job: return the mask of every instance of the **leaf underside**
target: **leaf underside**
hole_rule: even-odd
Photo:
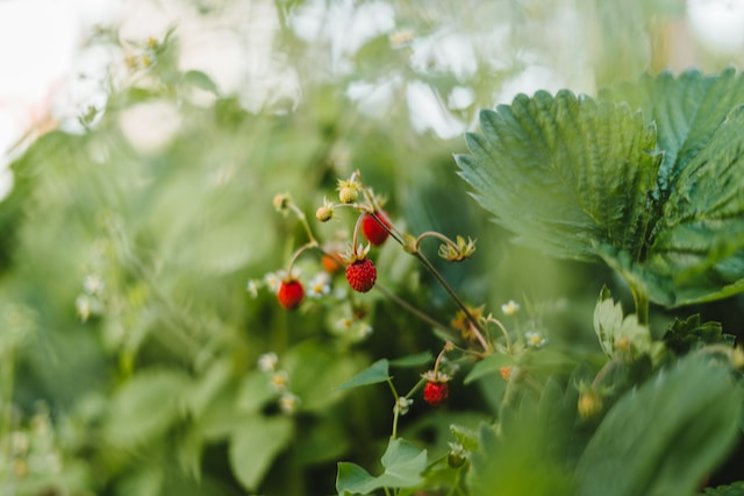
[[[586,260],[601,258],[657,303],[674,306],[721,298],[744,290],[744,135],[744,108],[744,78],[731,69],[711,78],[690,71],[675,78],[665,73],[603,92],[597,100],[563,91],[554,96],[544,92],[518,96],[511,105],[481,112],[481,133],[466,135],[470,154],[456,157],[463,177],[476,191],[475,198],[505,227],[516,234],[516,241],[559,257]]]

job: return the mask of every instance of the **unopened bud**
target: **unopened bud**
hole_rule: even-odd
[[[333,209],[327,206],[323,205],[317,209],[315,214],[317,219],[322,222],[325,222],[329,220],[333,217]]]
[[[593,417],[597,415],[602,411],[603,403],[601,396],[595,391],[590,389],[581,393],[578,401],[577,408],[579,415],[585,420]]]

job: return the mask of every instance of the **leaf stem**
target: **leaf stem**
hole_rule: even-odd
[[[444,324],[436,320],[415,307],[414,306],[397,295],[378,282],[375,286],[375,288],[385,295],[389,299],[407,311],[421,320],[433,326],[441,329],[445,331],[449,334],[453,334],[453,330]]]
[[[648,296],[644,289],[631,282],[630,287],[634,302],[637,317],[640,325],[648,325],[649,319],[649,301]]]

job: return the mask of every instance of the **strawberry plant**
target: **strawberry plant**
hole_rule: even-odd
[[[422,9],[384,1],[353,3],[268,2],[254,17],[271,21],[266,74],[251,56],[245,89],[225,90],[229,81],[181,66],[188,63],[189,33],[176,27],[159,36],[131,41],[118,31],[97,30],[95,37],[121,51],[121,68],[105,81],[107,97],[75,120],[40,136],[12,164],[15,186],[0,208],[0,493],[16,495],[357,495],[741,495],[744,351],[735,341],[741,336],[744,196],[741,134],[744,77],[731,68],[709,76],[697,71],[653,74],[665,59],[658,49],[616,57],[611,48],[635,46],[674,9],[668,5],[596,2],[592,9],[568,9],[591,33],[574,32],[593,54],[540,38],[558,30],[550,2],[486,2]],[[361,36],[360,45],[324,32],[334,23]],[[591,59],[591,68],[574,78],[562,69]],[[645,68],[652,71],[635,82],[615,82]],[[198,1],[199,17],[223,9]],[[422,118],[432,107],[444,112],[429,120]],[[457,52],[455,63],[440,55]]]

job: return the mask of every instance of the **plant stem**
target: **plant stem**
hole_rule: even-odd
[[[289,207],[298,218],[303,226],[306,232],[309,241],[314,242],[317,246],[317,241],[311,229],[306,216],[304,212],[300,209],[294,203],[290,202]]]
[[[634,302],[637,317],[640,325],[648,325],[649,317],[649,303],[648,296],[644,289],[631,282],[630,287]]]
[[[458,250],[459,248],[457,244],[449,238],[441,233],[434,231],[425,231],[419,235],[416,240],[414,245],[417,251],[420,245],[420,244],[425,238],[429,237],[433,237],[438,239],[442,241],[452,247],[453,249]]]
[[[394,293],[378,282],[375,287],[388,298],[416,317],[429,324],[435,327],[437,327],[445,331],[451,335],[454,331],[444,324],[434,319],[421,311],[408,302],[404,300]]]
[[[615,358],[603,364],[604,365],[597,374],[592,382],[591,389],[596,389],[601,383],[610,371],[622,362],[616,358]]]
[[[394,412],[393,423],[392,428],[391,439],[395,439],[397,436],[397,429],[400,412],[399,414],[399,395],[391,379],[389,377],[386,382],[387,382],[394,397],[394,406],[393,410]]]

